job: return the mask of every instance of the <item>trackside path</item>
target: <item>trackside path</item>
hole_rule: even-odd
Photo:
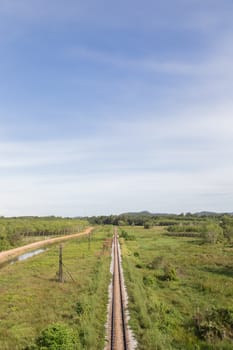
[[[63,236],[58,237],[32,243],[29,244],[21,247],[11,249],[6,251],[0,252],[0,264],[1,264],[18,256],[19,255],[31,250],[43,247],[52,244],[59,242],[65,241],[70,239],[86,235],[90,233],[93,229],[93,227],[90,227],[79,233]]]

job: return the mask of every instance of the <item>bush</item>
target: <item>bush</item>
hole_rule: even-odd
[[[186,225],[181,224],[177,225],[173,225],[168,227],[167,230],[168,232],[175,233],[200,233],[202,231],[203,227],[202,225],[197,225],[191,224],[193,225]]]
[[[135,265],[136,268],[141,269],[143,268],[142,264],[138,263]]]
[[[6,250],[10,248],[10,244],[5,235],[1,235],[1,232],[0,235],[0,251],[2,251]]]
[[[224,330],[223,328],[218,326],[215,322],[209,321],[204,321],[200,323],[198,331],[199,335],[200,338],[204,340],[211,341],[217,338],[223,339],[224,337]]]
[[[135,236],[131,235],[130,235],[124,230],[122,230],[120,234],[120,237],[123,238],[128,241],[133,240],[135,240]]]
[[[149,229],[153,227],[153,223],[148,221],[144,223],[144,229]]]
[[[81,302],[77,301],[79,302],[76,303],[75,310],[78,315],[80,315],[84,313],[84,309]]]
[[[217,339],[222,339],[226,337],[233,338],[233,309],[221,308],[218,309],[214,308],[212,310],[206,310],[202,315],[199,311],[194,318],[194,322],[196,333],[201,339],[209,341],[213,341]]]
[[[78,345],[78,341],[72,329],[71,330],[68,326],[61,324],[55,324],[49,326],[41,332],[40,336],[36,339],[36,345],[38,350],[74,350],[79,349]]]
[[[168,264],[164,266],[164,276],[163,274],[162,279],[166,281],[170,281],[177,280],[177,274],[175,268],[171,265]]]
[[[217,241],[221,240],[222,237],[223,239],[223,230],[218,224],[214,223],[209,223],[204,226],[202,231],[201,233],[201,237],[202,237],[204,242],[206,243],[210,243],[214,244],[218,242]]]
[[[154,278],[150,276],[143,276],[143,284],[146,286],[152,286],[154,283]]]
[[[222,219],[221,227],[223,228],[224,237],[225,236],[228,240],[230,243],[233,239],[233,220],[227,217]]]
[[[150,269],[156,269],[160,268],[163,264],[163,257],[161,256],[157,256],[159,257],[155,257],[148,265],[147,263],[147,268]]]
[[[118,226],[126,226],[127,224],[127,222],[123,220],[119,220],[118,222]]]

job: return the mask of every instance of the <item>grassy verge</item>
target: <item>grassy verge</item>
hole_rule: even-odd
[[[129,298],[129,304],[131,319],[130,323],[135,333],[139,345],[138,349],[144,350],[195,349],[210,349],[215,350],[232,349],[233,327],[232,299],[233,281],[233,248],[225,243],[221,243],[214,245],[201,243],[200,239],[184,237],[171,237],[165,234],[165,228],[154,228],[146,230],[139,227],[124,227],[124,234],[128,239],[121,238],[124,271]]]
[[[44,253],[22,262],[7,266],[0,270],[0,292],[1,296],[0,311],[0,350],[15,350],[22,349],[31,344],[41,331],[50,324],[57,323],[63,323],[73,329],[79,340],[79,349],[103,349],[105,332],[104,325],[106,321],[107,299],[108,286],[110,278],[109,268],[110,262],[110,250],[107,246],[106,241],[111,235],[111,227],[95,229],[89,249],[87,236],[64,243],[63,254],[65,277],[65,283],[61,284],[56,281],[56,273],[58,269],[58,246],[52,246]]]

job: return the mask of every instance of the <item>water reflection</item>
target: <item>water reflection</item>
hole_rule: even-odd
[[[42,253],[48,249],[38,249],[30,252],[28,252],[23,254],[19,256],[12,261],[11,260],[11,264],[13,264],[18,261],[23,261],[34,256]]]

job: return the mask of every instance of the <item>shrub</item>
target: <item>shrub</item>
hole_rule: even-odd
[[[150,269],[156,269],[160,268],[163,264],[163,257],[161,256],[157,256],[159,257],[155,257],[148,265],[147,263],[147,268]]]
[[[199,336],[201,339],[211,341],[217,338],[223,339],[224,337],[224,330],[223,328],[218,326],[215,322],[209,321],[204,321],[200,323],[198,331],[199,335]]]
[[[135,236],[131,235],[130,235],[124,230],[122,230],[120,234],[120,237],[123,238],[128,241],[133,240],[135,240]]]
[[[79,348],[78,346],[78,342],[72,329],[71,330],[68,326],[61,324],[53,324],[44,329],[36,340],[37,349],[40,350],[75,350]]]
[[[2,235],[0,232],[0,251],[2,251],[6,250],[10,248],[10,245],[5,235]]]
[[[123,220],[119,220],[118,222],[118,226],[126,226],[127,224],[127,222]]]
[[[209,223],[204,226],[201,233],[201,237],[202,237],[204,242],[207,243],[212,243],[214,244],[223,237],[223,230],[218,224],[214,223]]]
[[[194,325],[196,330],[196,334],[203,340],[211,341],[211,342],[217,339],[222,339],[226,337],[233,338],[233,309],[221,308],[218,309],[214,308],[210,310],[206,310],[202,315],[199,311],[194,318]]]
[[[167,230],[168,232],[177,233],[200,233],[202,230],[202,225],[186,225],[181,224],[177,225],[173,225],[168,227]]]
[[[78,315],[80,315],[84,313],[84,309],[81,302],[77,301],[79,302],[76,303],[75,310]]]
[[[172,265],[166,264],[164,267],[164,276],[163,274],[162,279],[166,281],[170,281],[177,280],[177,274],[175,269]]]
[[[143,268],[142,264],[138,263],[135,265],[136,268],[141,269]]]
[[[223,215],[222,221],[221,219],[220,225],[223,229],[224,236],[230,241],[233,239],[233,218],[225,215],[224,217]]]
[[[148,221],[144,223],[144,229],[149,229],[153,227],[153,223]]]
[[[150,276],[143,276],[143,284],[146,286],[152,286],[154,283],[154,278],[153,278]]]

